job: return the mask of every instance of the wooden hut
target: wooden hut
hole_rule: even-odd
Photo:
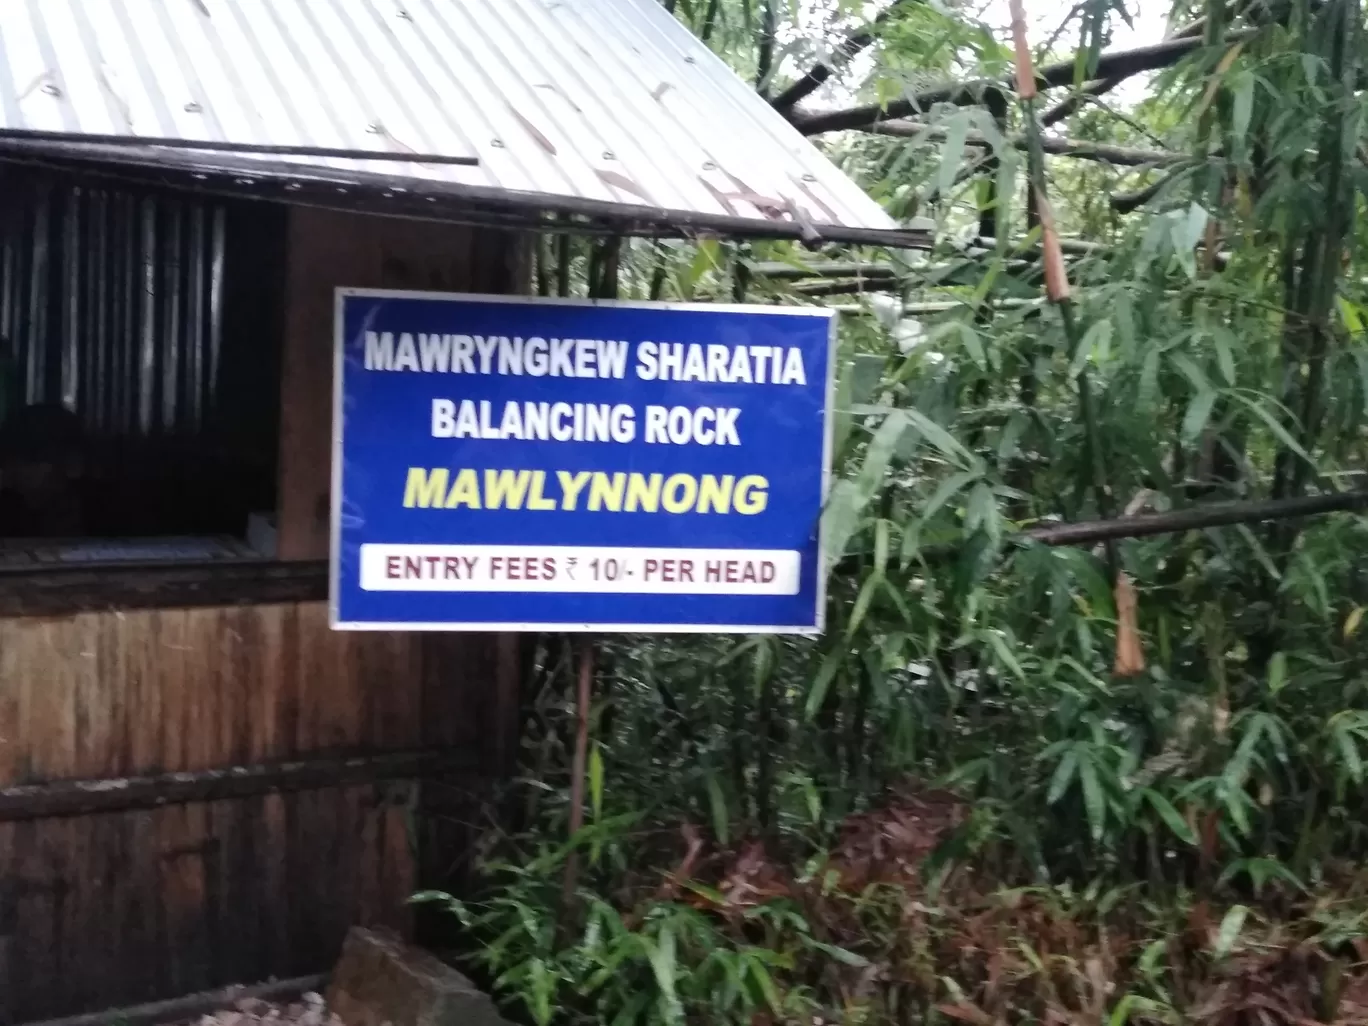
[[[529,254],[537,232],[796,238],[906,245],[922,238],[897,226],[653,0],[147,0],[146,8],[118,0],[34,0],[0,5],[0,337],[0,523],[15,492],[14,466],[39,459],[60,470],[77,527],[0,537],[0,1025],[157,1000],[236,982],[301,976],[326,970],[353,922],[406,925],[405,899],[420,883],[444,885],[460,874],[481,800],[513,764],[522,661],[516,636],[333,634],[326,617],[333,294],[339,285],[516,294],[531,289]],[[5,424],[66,425],[52,446],[45,427],[5,433]]]

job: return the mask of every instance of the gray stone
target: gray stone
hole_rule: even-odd
[[[347,1026],[507,1026],[490,998],[481,992],[466,977],[428,952],[407,945],[392,931],[354,928],[349,934],[325,995],[328,1009]]]

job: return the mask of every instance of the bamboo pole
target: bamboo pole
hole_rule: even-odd
[[[576,734],[572,765],[571,796],[568,832],[572,841],[583,827],[584,819],[585,781],[588,751],[590,709],[592,698],[592,683],[594,671],[595,653],[592,641],[586,639],[581,648],[576,699]],[[571,906],[578,881],[578,853],[572,849],[567,859],[562,888],[562,907],[567,910]]]
[[[1185,154],[1162,150],[1115,146],[1053,136],[1042,136],[1042,145],[1047,153],[1120,166],[1164,166],[1192,159]],[[946,134],[944,129],[912,120],[879,121],[863,130],[876,134],[941,141]],[[980,132],[968,132],[965,138],[966,145],[978,147],[991,147],[991,141]],[[1024,151],[1028,144],[1024,134],[1014,134],[1003,137],[1005,144]]]
[[[1045,151],[1035,109],[1038,92],[1037,80],[1028,43],[1023,0],[1010,0],[1016,89],[1024,123],[1030,189],[1041,228],[1042,259],[1047,299],[1058,308],[1071,354],[1076,351],[1083,338],[1072,305],[1070,285],[1048,195],[1045,171]],[[1085,364],[1077,374],[1080,414],[1083,421],[1089,483],[1101,519],[1112,520],[1114,509],[1106,475],[1106,458],[1099,429],[1090,372]],[[1135,617],[1135,595],[1130,580],[1122,573],[1114,541],[1105,542],[1107,562],[1114,584],[1119,615],[1115,674],[1130,677],[1144,670]]]
[[[1022,532],[1022,537],[1047,546],[1089,545],[1114,540],[1145,537],[1243,524],[1283,522],[1339,512],[1368,509],[1368,491],[1352,491],[1288,499],[1244,501],[1208,504],[1170,512],[1124,516],[1105,520],[1062,524],[1033,528]]]

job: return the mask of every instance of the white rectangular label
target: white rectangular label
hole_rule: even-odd
[[[452,592],[538,592],[583,593],[791,595],[799,593],[801,553],[791,550],[689,549],[584,546],[363,544],[360,548],[360,587],[369,591]]]

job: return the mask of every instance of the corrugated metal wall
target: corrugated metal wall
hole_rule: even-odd
[[[9,342],[19,403],[59,402],[80,415],[93,436],[196,435],[203,429],[219,398],[224,316],[223,305],[228,218],[225,206],[210,199],[172,193],[142,195],[67,182],[21,180],[6,187],[7,214],[0,221],[0,332]]]

